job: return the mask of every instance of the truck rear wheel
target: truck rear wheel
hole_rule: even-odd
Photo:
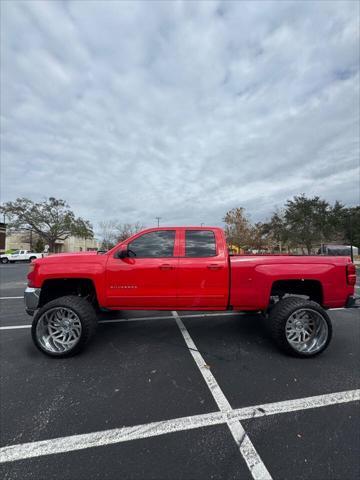
[[[284,351],[289,354],[300,357],[312,357],[321,353],[327,348],[331,340],[332,334],[332,327],[330,319],[327,313],[320,305],[315,302],[297,297],[288,297],[279,301],[271,310],[269,317],[271,334],[278,346]]]
[[[1,257],[1,263],[4,264],[8,263],[9,261],[7,257],[3,257],[2,259]]]
[[[71,356],[80,352],[90,340],[96,330],[97,322],[95,311],[91,304],[83,298],[78,296],[64,296],[51,301],[41,308],[35,316],[32,325],[32,338],[37,348],[44,353],[52,357],[62,358]]]

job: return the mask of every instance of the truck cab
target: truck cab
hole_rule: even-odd
[[[134,236],[109,252],[109,256],[106,270],[106,295],[107,307],[136,308],[170,308],[202,310],[211,310],[226,309],[229,296],[229,256],[222,230],[214,227],[178,227],[176,228],[166,228],[148,229]]]

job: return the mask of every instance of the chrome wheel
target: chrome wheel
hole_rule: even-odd
[[[329,334],[329,329],[326,320],[320,312],[309,308],[300,308],[291,314],[287,320],[285,328],[287,340],[291,347],[298,352],[305,354],[313,354],[322,349],[328,338]]]
[[[65,307],[57,307],[48,310],[41,315],[36,326],[36,336],[39,343],[45,351],[56,353],[64,353],[70,351],[80,341],[82,330],[82,325],[78,316],[73,310]]]

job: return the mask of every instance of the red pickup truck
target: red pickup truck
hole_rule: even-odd
[[[148,229],[136,234],[107,252],[60,254],[36,260],[31,264],[25,296],[26,310],[31,316],[37,311],[32,324],[32,337],[36,346],[43,352],[54,357],[65,357],[79,352],[89,340],[95,331],[97,322],[96,313],[99,309],[114,310],[207,310],[220,311],[227,310],[263,312],[268,318],[269,326],[275,341],[286,352],[303,357],[310,357],[323,351],[331,341],[332,327],[326,309],[338,307],[352,307],[355,301],[354,288],[356,280],[355,267],[348,257],[269,255],[248,255],[230,256],[222,229],[214,227],[169,227]]]

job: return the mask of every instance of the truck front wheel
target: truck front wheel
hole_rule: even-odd
[[[83,298],[78,296],[64,296],[51,301],[42,307],[35,316],[32,325],[32,338],[37,348],[42,352],[52,357],[62,358],[71,356],[80,352],[89,341],[95,332],[97,323],[95,311],[91,304]]]
[[[278,302],[271,310],[269,317],[271,333],[277,345],[287,353],[300,357],[312,357],[324,351],[330,343],[332,335],[332,327],[330,319],[327,313],[320,305],[315,302],[297,297],[286,297]]]

